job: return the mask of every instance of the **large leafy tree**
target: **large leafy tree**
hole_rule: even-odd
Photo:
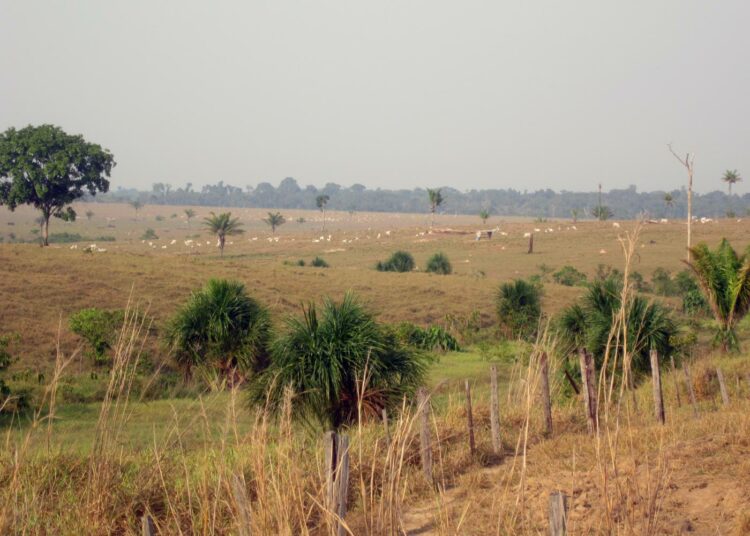
[[[74,220],[77,214],[69,204],[87,194],[94,195],[98,192],[107,192],[109,188],[108,178],[115,163],[113,155],[99,145],[86,142],[82,136],[66,134],[61,128],[51,125],[27,126],[19,130],[11,128],[0,134],[0,204],[6,205],[13,211],[18,205],[29,204],[41,211],[42,223],[42,244],[48,245],[49,221],[52,216],[68,221]]]
[[[208,282],[201,290],[194,292],[169,322],[166,332],[166,342],[174,353],[177,363],[189,374],[195,366],[213,367],[229,380],[234,381],[240,376],[259,372],[267,366],[271,328],[269,312],[264,306],[248,295],[243,284],[236,281],[217,279]]]
[[[223,258],[226,236],[236,235],[245,232],[241,228],[242,224],[240,223],[238,218],[232,218],[230,212],[217,215],[212,211],[209,216],[204,219],[204,226],[208,231],[217,236],[221,255]]]
[[[714,343],[721,346],[724,351],[740,348],[736,332],[737,323],[750,311],[750,252],[740,255],[735,251],[727,240],[723,239],[714,251],[703,242],[691,248],[691,261],[687,263],[694,274],[718,325]]]
[[[437,209],[444,201],[441,189],[427,189],[429,203],[430,205],[431,217],[431,221],[430,225],[431,229],[434,224],[435,213]]]
[[[271,366],[260,375],[251,392],[251,400],[257,404],[270,403],[271,408],[278,408],[283,398],[284,390],[289,387],[296,393],[293,399],[296,414],[309,421],[315,421],[335,429],[357,421],[361,408],[363,417],[378,418],[383,408],[397,408],[405,395],[410,395],[423,382],[426,369],[425,357],[415,350],[401,344],[393,332],[384,328],[353,294],[347,293],[341,302],[337,303],[328,298],[324,301],[321,312],[312,304],[304,308],[302,318],[290,318],[287,322],[286,332],[273,344]]]
[[[558,320],[561,336],[569,345],[571,350],[586,349],[594,356],[597,366],[601,366],[608,347],[610,351],[610,356],[621,355],[627,343],[627,351],[631,355],[633,369],[644,371],[649,369],[649,352],[652,348],[657,350],[661,356],[669,356],[673,351],[671,339],[677,332],[677,328],[667,309],[658,302],[648,300],[640,295],[629,295],[624,309],[626,329],[614,322],[621,309],[622,301],[622,279],[613,276],[592,282],[581,300],[564,310]]]

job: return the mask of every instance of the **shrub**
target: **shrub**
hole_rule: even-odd
[[[378,271],[401,272],[408,272],[414,270],[415,264],[413,257],[410,253],[403,251],[397,251],[386,261],[377,263],[376,268]]]
[[[418,349],[433,351],[460,351],[460,346],[457,340],[450,333],[440,326],[431,326],[426,329],[408,322],[403,322],[396,327],[396,331],[397,335],[402,342]]]
[[[164,217],[161,215],[157,215],[155,218],[156,221],[160,222],[164,220]]]
[[[303,259],[299,259],[296,263],[297,266],[304,267],[306,263],[305,262]]]
[[[97,237],[92,240],[95,242],[112,242],[116,241],[116,237],[107,235],[103,235]]]
[[[9,349],[12,342],[18,340],[20,337],[16,334],[8,334],[0,336],[0,370],[6,370],[16,360]]]
[[[314,267],[320,267],[325,268],[329,267],[329,265],[325,260],[320,257],[316,256],[311,262],[310,265]]]
[[[672,279],[669,271],[659,267],[652,273],[652,282],[653,292],[658,295],[665,296],[672,296],[676,295],[678,291],[678,287]]]
[[[634,271],[629,274],[629,281],[633,289],[639,292],[648,292],[651,290],[649,285],[645,281],[643,275],[636,271]]]
[[[201,289],[193,293],[171,320],[166,331],[166,342],[173,351],[177,362],[189,375],[195,366],[205,366],[213,369],[230,381],[234,381],[236,373],[259,372],[267,366],[271,327],[268,310],[256,300],[248,296],[241,282],[213,278]]]
[[[572,266],[566,265],[553,274],[553,278],[556,283],[566,286],[578,286],[584,284],[587,279],[586,275]]]
[[[447,275],[452,273],[452,266],[447,256],[443,252],[439,252],[431,256],[427,263],[426,272],[438,274]]]
[[[84,339],[90,346],[88,354],[95,365],[103,365],[109,362],[108,352],[115,340],[124,318],[122,311],[108,311],[95,308],[88,308],[77,312],[70,317],[69,322],[70,330]]]
[[[510,337],[526,338],[531,336],[536,332],[541,311],[541,298],[542,292],[540,287],[522,279],[518,279],[501,284],[498,290],[496,298],[496,311],[501,326]]]
[[[159,238],[155,231],[151,228],[147,228],[141,237],[142,240],[154,240]]]
[[[250,393],[250,402],[275,410],[280,409],[287,387],[293,391],[292,414],[337,429],[344,425],[356,422],[360,415],[366,418],[378,418],[384,408],[392,410],[400,406],[404,397],[411,397],[418,386],[422,385],[426,370],[426,361],[423,355],[402,344],[394,334],[376,321],[375,317],[361,305],[353,294],[347,293],[342,302],[336,303],[329,299],[325,299],[320,315],[314,304],[304,308],[302,318],[288,318],[286,332],[274,343],[270,367],[253,382]]]
[[[80,242],[85,240],[79,233],[73,233],[64,232],[60,233],[51,233],[48,238],[49,243],[71,243]]]

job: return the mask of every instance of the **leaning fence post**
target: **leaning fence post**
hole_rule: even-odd
[[[549,522],[550,536],[565,536],[567,531],[567,498],[563,492],[559,491],[555,491],[550,494],[549,501]]]
[[[247,496],[245,488],[239,477],[236,474],[232,476],[232,490],[236,504],[237,504],[239,516],[239,531],[240,536],[251,536],[251,518],[249,508],[249,500]]]
[[[676,368],[674,358],[674,356],[670,356],[671,363],[671,367],[673,378],[676,397],[677,404],[678,408],[681,407],[681,398],[679,388],[679,383],[677,377]]]
[[[337,453],[337,434],[331,430],[324,433],[324,474],[326,482],[326,507],[331,511],[335,511],[335,476],[338,458]]]
[[[151,517],[145,512],[141,519],[141,530],[142,536],[155,536],[155,529],[153,521]]]
[[[594,433],[597,428],[597,405],[595,385],[595,373],[593,359],[591,355],[584,347],[579,350],[579,356],[582,380],[582,390],[584,394],[584,399],[587,416],[587,421],[589,433]]]
[[[432,453],[430,427],[429,413],[429,397],[426,389],[423,387],[418,389],[418,409],[421,415],[420,450],[422,464],[424,475],[428,482],[433,483],[432,464]]]
[[[694,389],[690,372],[689,373],[688,363],[683,363],[683,369],[688,392],[695,417],[698,417],[699,413]]]
[[[716,369],[718,381],[719,383],[722,400],[724,405],[726,406],[730,404],[730,400],[723,373],[721,369],[718,366]]]
[[[466,410],[467,416],[467,424],[469,443],[470,455],[473,457],[475,454],[475,442],[474,427],[471,396],[469,380],[467,379],[465,383]]]
[[[662,389],[658,356],[658,352],[654,349],[650,349],[650,359],[652,378],[653,393],[655,414],[656,418],[661,424],[665,424],[665,413],[662,393]]]
[[[491,375],[491,395],[490,416],[493,451],[495,454],[499,454],[501,450],[500,423],[499,418],[499,397],[498,388],[497,367],[494,363],[490,369]]]
[[[551,407],[551,403],[549,381],[549,374],[548,357],[546,352],[542,352],[540,359],[541,389],[541,393],[545,424],[545,432],[548,436],[552,435],[553,427]]]
[[[347,512],[349,469],[349,439],[347,435],[340,435],[338,439],[338,447],[337,451],[339,456],[336,479],[336,497],[337,507],[335,511],[338,517],[336,521],[337,529],[337,536],[344,536],[347,532],[343,524]]]

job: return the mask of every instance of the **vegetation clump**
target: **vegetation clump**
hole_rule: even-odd
[[[541,302],[542,292],[541,287],[523,279],[517,279],[510,282],[501,284],[498,290],[496,298],[496,311],[501,328],[508,336],[516,338],[527,338],[536,333],[541,312]]]
[[[166,343],[174,353],[175,359],[189,377],[194,367],[207,367],[216,371],[224,378],[233,382],[244,376],[261,371],[267,366],[271,331],[270,317],[267,308],[248,295],[244,285],[236,280],[212,279],[200,290],[193,293],[172,318],[166,330]]]
[[[376,264],[376,268],[378,271],[391,272],[411,272],[415,267],[415,262],[413,257],[410,253],[403,251],[397,251],[385,262],[380,261]]]
[[[396,333],[401,341],[418,349],[430,351],[460,351],[460,346],[457,340],[444,328],[440,326],[430,326],[426,329],[409,322],[402,322],[396,328]]]
[[[427,263],[426,268],[427,272],[436,274],[447,275],[452,273],[452,266],[447,256],[443,252],[439,252],[431,256]]]
[[[159,238],[155,231],[151,228],[147,228],[141,236],[141,240],[155,240]]]
[[[310,266],[316,267],[325,268],[329,267],[329,264],[322,258],[318,256],[317,256],[310,262]]]
[[[556,283],[566,286],[579,286],[585,284],[587,280],[586,274],[569,265],[566,265],[553,274],[553,278]]]
[[[89,344],[88,354],[94,364],[98,366],[109,364],[110,359],[107,353],[112,347],[123,322],[124,313],[118,310],[111,311],[94,308],[88,308],[79,311],[71,316],[69,320],[69,327],[71,331],[84,339]]]

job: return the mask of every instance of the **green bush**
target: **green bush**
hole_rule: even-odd
[[[124,315],[122,311],[108,311],[95,308],[88,308],[77,312],[70,317],[69,322],[70,330],[81,337],[89,344],[90,348],[88,353],[95,365],[103,365],[109,363],[108,351],[112,346],[122,325]]]
[[[460,351],[460,346],[457,340],[446,330],[439,326],[431,326],[426,329],[408,322],[404,322],[396,325],[396,333],[399,339],[404,343],[419,349],[433,351]]]
[[[50,243],[73,243],[85,241],[85,239],[79,233],[73,233],[63,232],[61,233],[51,233],[48,238]]]
[[[658,295],[665,296],[673,296],[677,294],[679,290],[677,285],[672,279],[669,271],[659,267],[652,273],[652,282],[653,292]]]
[[[452,273],[452,266],[447,256],[443,252],[438,252],[431,256],[427,263],[426,272],[438,274],[447,275]]]
[[[320,267],[325,268],[329,267],[329,265],[325,260],[320,257],[316,256],[311,262],[310,265],[314,267]]]
[[[541,287],[522,279],[518,279],[501,284],[498,290],[496,298],[496,310],[500,325],[509,337],[527,338],[532,336],[536,333],[541,312],[541,300],[542,292]]]
[[[553,274],[553,278],[556,283],[566,286],[576,286],[583,285],[587,279],[586,275],[570,265],[566,265]]]
[[[154,240],[159,238],[155,231],[151,228],[147,228],[141,236],[142,241],[143,240]]]
[[[94,242],[112,242],[116,241],[116,237],[107,235],[103,235],[97,237],[92,240]]]
[[[415,266],[414,258],[410,253],[403,251],[397,251],[386,261],[377,263],[376,268],[378,271],[399,272],[409,272],[413,270]]]

